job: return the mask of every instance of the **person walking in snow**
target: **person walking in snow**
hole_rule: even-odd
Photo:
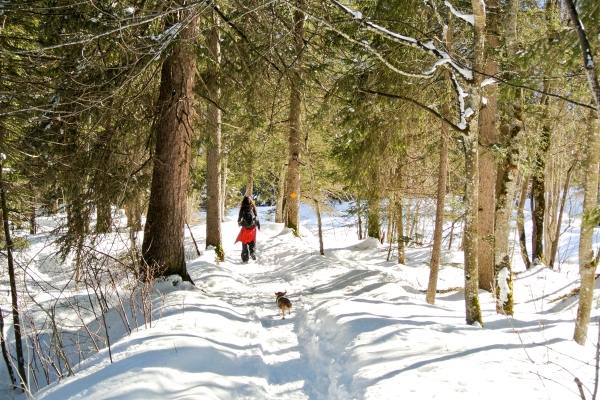
[[[240,209],[238,217],[238,224],[241,228],[235,242],[242,242],[242,249],[241,258],[244,263],[248,262],[250,256],[254,260],[256,260],[255,247],[257,229],[260,230],[260,223],[258,219],[256,207],[252,199],[248,196],[245,195],[240,205]]]

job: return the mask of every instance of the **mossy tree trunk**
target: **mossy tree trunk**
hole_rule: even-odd
[[[467,89],[469,94],[466,100],[466,106],[472,110],[472,114],[467,118],[468,126],[463,136],[465,155],[466,184],[465,189],[465,224],[463,242],[464,253],[466,322],[470,325],[479,324],[483,327],[483,322],[479,300],[478,253],[479,236],[478,229],[478,197],[479,173],[478,152],[479,112],[481,105],[480,85],[481,81],[479,74],[475,74]],[[485,6],[482,0],[472,0],[474,18],[473,70],[482,70],[484,58],[484,29],[486,21]]]
[[[496,190],[496,200],[494,234],[494,281],[497,312],[507,315],[513,315],[512,268],[510,245],[511,224],[513,207],[513,201],[517,193],[521,143],[520,139],[523,128],[522,101],[521,90],[511,92],[512,96],[508,98],[502,106],[506,111],[506,119],[502,122],[500,131],[502,147],[507,150],[506,155],[498,167]],[[512,0],[508,3],[505,35],[506,51],[510,58],[517,52],[517,18],[520,0]],[[501,275],[503,280],[499,279]]]

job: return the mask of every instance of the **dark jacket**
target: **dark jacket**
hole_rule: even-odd
[[[260,223],[258,217],[257,212],[255,207],[250,207],[253,214],[255,218],[256,226],[260,231]],[[239,213],[238,216],[238,225],[242,224],[241,223],[243,210],[248,206],[244,206],[246,207],[240,207]]]

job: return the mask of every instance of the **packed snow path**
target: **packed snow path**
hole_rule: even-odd
[[[593,349],[579,347],[571,340],[573,301],[549,305],[545,295],[567,293],[575,283],[546,269],[531,270],[514,283],[519,296],[516,316],[512,319],[497,315],[490,294],[480,293],[486,328],[467,326],[464,321],[464,301],[460,290],[439,295],[434,306],[425,303],[423,290],[426,286],[428,249],[410,249],[407,266],[385,261],[388,252],[369,239],[363,242],[330,236],[325,256],[318,255],[318,242],[308,231],[300,240],[276,224],[264,223],[257,247],[257,260],[244,265],[240,259],[240,245],[231,245],[237,230],[234,220],[224,223],[226,261],[216,265],[213,251],[208,250],[187,265],[195,286],[172,279],[156,285],[154,326],[127,334],[118,329],[118,317],[112,316],[112,365],[106,349],[82,363],[74,375],[36,394],[38,399],[214,399],[483,399],[578,399],[573,377],[578,376],[589,388],[593,379]],[[463,271],[450,262],[442,268],[438,289],[462,287]],[[291,315],[282,320],[275,303],[275,291],[286,291],[293,304]],[[202,238],[203,226],[193,228],[197,240]]]

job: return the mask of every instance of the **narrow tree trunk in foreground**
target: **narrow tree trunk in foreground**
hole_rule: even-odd
[[[498,168],[496,191],[496,202],[494,236],[494,291],[496,299],[496,309],[499,314],[513,315],[514,302],[512,276],[512,261],[510,247],[511,224],[514,201],[518,187],[518,172],[520,160],[521,134],[523,129],[522,94],[521,90],[517,90],[502,104],[507,111],[507,118],[500,131],[502,144],[507,150],[506,156]],[[506,43],[505,47],[509,60],[513,57],[517,50],[517,18],[520,0],[510,0],[507,8],[506,31],[505,35]]]
[[[594,227],[582,222],[580,231],[579,254],[579,262],[581,281],[581,288],[579,294],[579,301],[574,338],[577,343],[581,345],[585,344],[593,303],[593,296],[595,284],[596,260],[594,260],[593,247],[593,233]],[[599,120],[596,115],[591,115],[589,120],[588,143],[586,164],[587,170],[585,176],[583,211],[583,216],[597,206],[598,196],[599,173],[600,161],[600,128]]]
[[[7,348],[6,341],[4,333],[4,316],[0,308],[0,344],[2,351],[3,358],[5,362],[6,366],[11,382],[12,386],[16,389],[17,383],[12,366],[9,353]]]
[[[13,327],[15,339],[15,347],[17,359],[17,367],[19,376],[21,383],[21,389],[25,392],[27,388],[27,384],[25,368],[25,363],[22,340],[23,335],[19,312],[18,301],[18,296],[16,284],[16,279],[14,267],[13,250],[13,244],[9,224],[9,217],[6,196],[6,187],[3,176],[3,166],[0,162],[0,205],[2,210],[3,224],[3,228],[5,236],[7,257],[8,271],[10,288],[13,323]],[[0,144],[3,144],[3,136],[0,140]]]
[[[465,164],[466,178],[465,197],[466,201],[465,210],[465,224],[463,241],[465,277],[465,292],[466,322],[470,325],[479,324],[483,326],[481,310],[478,292],[479,288],[478,249],[479,236],[478,229],[478,187],[479,181],[478,170],[478,148],[479,112],[481,105],[480,85],[481,81],[479,74],[474,74],[473,81],[469,83],[468,90],[469,95],[466,99],[466,105],[471,109],[472,113],[467,119],[468,127],[463,137],[465,149]],[[474,16],[474,35],[473,68],[480,71],[483,66],[484,48],[485,6],[482,0],[472,0],[472,4]]]
[[[198,18],[194,17],[179,34],[178,40],[171,49],[170,55],[163,61],[158,105],[159,111],[156,133],[156,143],[150,196],[142,248],[145,265],[150,269],[148,279],[154,276],[178,274],[185,280],[189,280],[184,257],[184,228],[191,153],[193,110],[194,95],[193,90],[196,71],[196,53],[194,45],[198,34]],[[191,9],[179,13],[176,22],[184,22],[195,9]]]
[[[584,193],[584,205],[583,209],[584,215],[597,205],[600,153],[600,134],[599,130],[600,112],[600,86],[596,72],[593,53],[575,7],[573,0],[565,0],[565,5],[570,16],[574,28],[578,36],[583,58],[583,63],[596,108],[596,118],[590,118],[589,137],[587,151],[587,170]],[[597,259],[593,259],[592,241],[593,227],[582,224],[579,249],[579,260],[581,280],[580,301],[578,309],[574,339],[579,345],[584,345],[588,327],[593,300],[594,280]]]
[[[447,177],[448,151],[448,145],[449,129],[446,123],[442,123],[442,133],[440,139],[440,156],[438,172],[437,200],[436,205],[436,215],[432,250],[430,264],[430,269],[426,299],[427,303],[434,304],[435,300],[441,255],[441,251],[443,236],[443,229],[445,201]],[[443,106],[444,117],[448,117],[450,112],[449,107],[449,103],[445,102]]]

